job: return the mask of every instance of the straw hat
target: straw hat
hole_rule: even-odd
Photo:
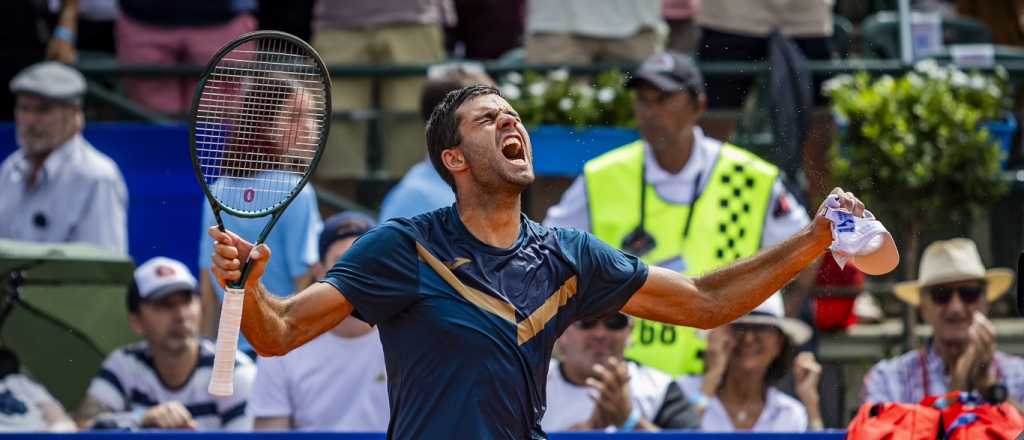
[[[748,314],[737,319],[733,323],[763,324],[773,326],[779,329],[791,340],[794,345],[800,345],[810,339],[812,332],[811,328],[806,324],[799,320],[785,317],[783,302],[781,294],[777,292],[770,297]]]
[[[956,238],[950,240],[938,241],[928,246],[925,250],[920,264],[919,279],[900,283],[895,286],[895,293],[898,298],[911,305],[919,305],[921,288],[938,284],[970,280],[983,279],[987,281],[986,299],[990,303],[1006,293],[1013,283],[1014,272],[1010,269],[1004,268],[985,269],[975,244],[972,240],[964,238]]]

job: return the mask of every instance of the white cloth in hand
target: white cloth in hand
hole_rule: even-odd
[[[885,236],[888,232],[883,224],[875,218],[870,211],[864,210],[864,217],[858,217],[846,210],[840,208],[838,196],[830,195],[826,202],[826,208],[825,217],[831,221],[833,240],[830,249],[837,264],[841,269],[853,257],[872,254],[880,249],[885,241]]]

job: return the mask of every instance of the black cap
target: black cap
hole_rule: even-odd
[[[319,253],[321,260],[325,257],[328,248],[337,241],[354,236],[359,236],[367,232],[375,226],[376,222],[372,217],[355,211],[349,211],[333,215],[325,221],[324,226],[319,238]]]
[[[678,92],[691,91],[699,95],[705,93],[704,81],[701,73],[690,56],[675,52],[662,52],[653,55],[645,60],[625,85],[631,88],[636,87],[640,81],[644,81],[665,92]]]

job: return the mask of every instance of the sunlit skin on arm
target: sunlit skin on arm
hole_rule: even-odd
[[[622,309],[624,313],[651,320],[706,329],[714,328],[727,323],[750,311],[790,281],[824,252],[832,241],[830,222],[819,214],[811,224],[793,237],[754,256],[734,263],[705,275],[692,279],[673,271],[651,266],[647,281]],[[837,189],[832,194],[840,194],[840,205],[857,215],[863,215],[863,204],[851,194]]]
[[[770,295],[781,288],[823,253],[832,241],[830,222],[819,214],[809,226],[792,238],[755,255],[703,276],[692,279],[673,271],[652,267],[645,283],[622,309],[625,313],[651,320],[708,329],[730,322],[754,308]],[[317,283],[290,297],[282,299],[272,296],[259,281],[270,257],[270,248],[262,244],[252,255],[253,268],[246,283],[242,325],[242,332],[261,356],[282,355],[337,325],[353,312],[353,305],[334,287],[325,283]],[[212,272],[221,284],[239,279],[241,263],[253,250],[252,245],[231,232],[223,232],[212,226],[208,231],[214,242]],[[852,195],[837,188],[832,194],[840,194],[840,206],[858,215],[863,215],[863,204]]]
[[[246,282],[241,328],[245,336],[260,356],[277,356],[282,355],[336,326],[353,312],[353,307],[335,287],[325,283],[316,283],[289,298],[276,298],[268,292],[259,280],[271,255],[270,248],[262,244],[252,256],[254,266]],[[221,284],[239,279],[241,263],[253,250],[252,245],[231,232],[222,232],[215,226],[208,230],[215,243],[214,247],[212,272]]]

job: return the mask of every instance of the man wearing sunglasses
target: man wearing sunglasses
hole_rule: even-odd
[[[547,376],[547,411],[541,423],[545,431],[593,430],[656,431],[663,429],[697,429],[700,424],[700,417],[680,388],[669,375],[650,367],[624,360],[624,354],[633,326],[632,319],[621,313],[615,313],[602,319],[580,320],[569,326],[557,342],[558,360],[552,360]]]
[[[923,320],[933,329],[933,335],[927,346],[875,365],[865,377],[863,393],[865,402],[900,402],[915,403],[927,396],[941,395],[949,390],[974,391],[991,401],[1008,400],[1018,407],[1024,396],[1024,358],[1013,356],[996,350],[995,329],[986,316],[990,303],[1002,296],[1013,283],[1013,272],[1009,269],[999,268],[986,270],[973,241],[963,238],[934,242],[926,248],[920,264],[920,279],[898,284],[895,289],[896,296],[911,305],[918,306]]]

